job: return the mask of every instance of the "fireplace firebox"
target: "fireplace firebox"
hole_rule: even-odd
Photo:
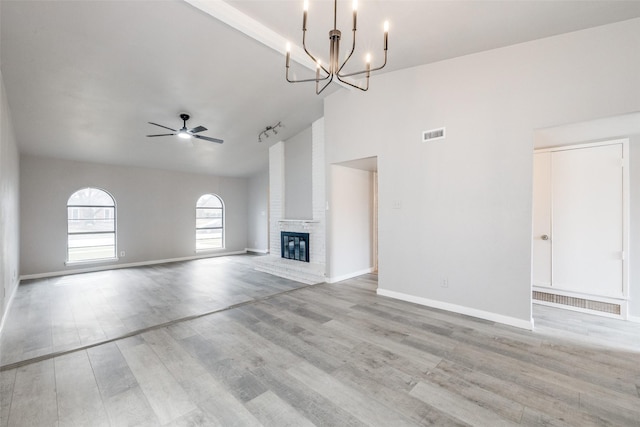
[[[309,233],[288,232],[282,231],[281,234],[281,256],[282,258],[306,262],[309,262]]]

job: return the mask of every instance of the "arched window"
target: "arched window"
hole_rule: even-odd
[[[224,208],[222,200],[217,196],[213,194],[204,194],[198,200],[196,206],[196,251],[224,248]]]
[[[112,196],[103,190],[95,188],[84,188],[73,193],[68,200],[67,204],[68,222],[68,246],[67,261],[74,262],[107,259],[112,259],[116,257],[116,226],[115,219],[116,213],[115,202]]]

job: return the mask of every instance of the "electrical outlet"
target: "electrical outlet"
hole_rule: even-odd
[[[441,287],[446,288],[450,287],[449,286],[448,278],[443,278],[441,282]]]
[[[401,200],[394,200],[392,203],[392,209],[400,209],[402,208],[402,204]]]
[[[120,253],[120,257],[125,257],[125,251],[121,251]]]

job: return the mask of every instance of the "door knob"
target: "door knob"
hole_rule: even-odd
[[[549,236],[547,234],[543,234],[541,237],[542,240],[549,240]]]

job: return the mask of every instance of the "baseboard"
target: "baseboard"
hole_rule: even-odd
[[[627,319],[628,321],[636,323],[640,323],[640,317],[636,316],[628,316]]]
[[[115,264],[78,269],[72,269],[54,272],[31,274],[20,276],[20,280],[24,280],[44,278],[91,272],[110,270],[143,266],[193,260],[207,258],[244,254],[248,251],[246,250],[220,253],[197,255],[186,257],[175,258],[159,260],[155,260],[121,264]]]
[[[245,248],[245,251],[248,252],[254,253],[267,254],[269,253],[269,249],[263,249],[249,248]]]
[[[528,321],[485,311],[449,303],[415,296],[393,291],[378,288],[377,293],[379,295],[410,302],[425,306],[444,310],[474,317],[519,328],[529,330],[533,330],[533,319]]]
[[[0,337],[2,334],[6,319],[11,307],[18,287],[20,282],[20,279],[18,279],[17,283],[12,287],[12,291],[10,295],[1,319],[0,322]]]
[[[353,278],[359,276],[366,274],[372,273],[375,269],[372,267],[370,268],[354,272],[339,276],[326,278],[326,282],[329,283],[334,283],[339,282]]]

